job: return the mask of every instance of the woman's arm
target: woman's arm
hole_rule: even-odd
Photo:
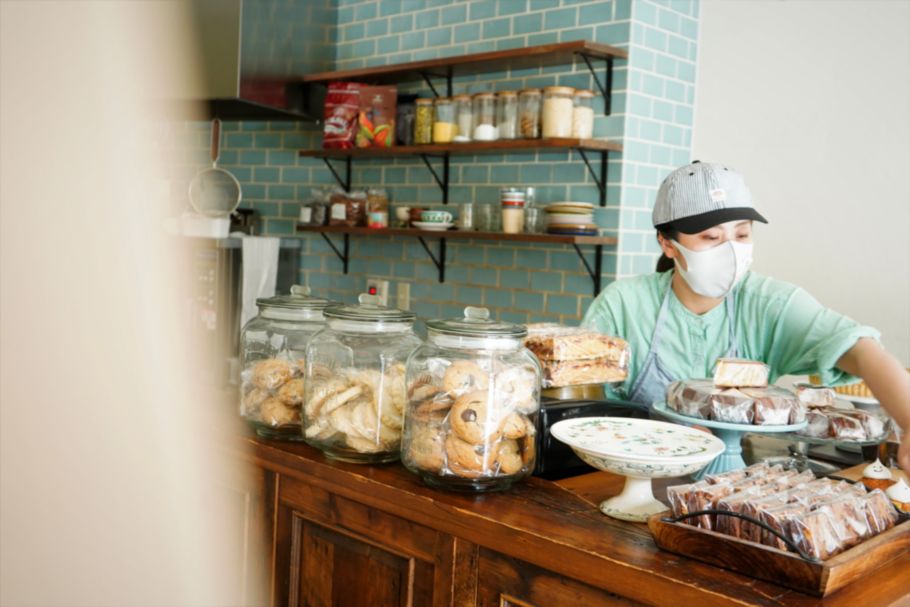
[[[867,338],[861,338],[837,361],[837,367],[848,373],[861,377],[885,410],[903,431],[898,457],[899,464],[903,470],[910,472],[910,374],[901,365],[895,357],[890,354],[874,340]]]

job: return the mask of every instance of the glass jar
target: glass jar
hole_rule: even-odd
[[[310,296],[308,287],[293,286],[291,294],[257,299],[258,315],[246,323],[241,332],[240,342],[241,374],[241,394],[240,413],[256,430],[260,437],[301,440],[301,407],[304,395],[305,351],[311,337],[325,326],[323,310],[335,302]]]
[[[407,368],[408,406],[402,440],[402,463],[431,486],[461,491],[484,491],[505,489],[531,473],[535,466],[541,373],[537,358],[521,345],[528,331],[521,325],[490,320],[488,309],[468,307],[462,319],[427,321],[428,340],[409,359]]]
[[[498,135],[495,123],[495,96],[491,93],[478,93],[472,98],[474,127],[472,137],[473,141],[492,141],[498,139]]]
[[[455,121],[455,108],[451,99],[446,97],[441,97],[436,99],[434,103],[435,113],[432,138],[434,143],[451,143],[457,131],[457,127]]]
[[[594,114],[593,105],[593,92],[589,90],[576,90],[574,97],[573,117],[572,126],[572,138],[590,139],[593,135]]]
[[[518,92],[519,110],[519,136],[523,138],[540,138],[540,132],[541,91],[537,89],[525,89]]]
[[[517,93],[510,91],[503,91],[498,93],[496,98],[497,106],[497,131],[500,139],[516,139],[518,136],[518,102]]]
[[[428,144],[432,143],[433,126],[434,118],[433,100],[426,98],[418,98],[415,101],[414,140],[414,144]]]
[[[398,460],[406,394],[405,385],[405,363],[408,357],[421,343],[413,332],[414,313],[380,306],[378,297],[362,294],[357,305],[338,305],[325,308],[326,328],[311,339],[306,351],[306,369],[303,414],[303,434],[307,443],[322,450],[329,458],[355,463],[378,463]]]
[[[525,220],[526,191],[518,188],[501,188],[500,192],[501,210],[501,217],[502,231],[505,233],[517,234],[523,231]]]
[[[544,88],[543,95],[541,118],[542,135],[544,138],[559,137],[567,138],[572,136],[572,126],[574,103],[573,98],[574,88],[553,86]]]
[[[473,129],[473,117],[471,97],[463,94],[454,96],[453,100],[455,107],[456,122],[458,132],[454,139],[457,142],[470,142]]]

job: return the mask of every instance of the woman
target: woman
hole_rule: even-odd
[[[819,374],[824,385],[841,385],[861,377],[888,413],[904,431],[899,451],[899,463],[904,470],[910,470],[910,374],[880,345],[878,332],[824,307],[799,287],[748,272],[752,259],[752,221],[767,222],[752,206],[751,194],[739,174],[722,165],[696,162],[672,172],[660,186],[652,217],[663,254],[654,273],[615,282],[606,287],[589,307],[582,324],[604,333],[623,337],[631,344],[632,356],[628,381],[609,395],[645,405],[664,400],[668,384],[679,379],[711,377],[714,363],[719,357],[736,357],[761,361],[770,366],[770,382],[783,375]]]

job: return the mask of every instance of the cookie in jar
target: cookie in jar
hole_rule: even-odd
[[[259,435],[268,438],[291,440],[301,440],[301,410],[304,395],[305,351],[311,337],[324,327],[323,309],[333,302],[326,299],[311,297],[308,287],[293,286],[290,294],[257,299],[259,313],[244,326],[241,333],[241,367],[240,413],[242,417],[253,426]]]
[[[398,460],[407,398],[405,378],[405,361],[421,343],[413,332],[414,313],[381,306],[376,296],[360,295],[359,305],[330,307],[325,310],[327,328],[315,336],[307,347],[302,416],[303,436],[307,443],[321,450],[330,458],[355,463],[381,463]]]
[[[480,492],[506,489],[533,472],[537,450],[537,429],[540,393],[540,368],[536,358],[521,345],[527,331],[524,326],[490,320],[487,309],[468,307],[462,319],[427,321],[428,340],[409,359],[407,369],[407,405],[401,449],[402,463],[430,486],[459,491]]]

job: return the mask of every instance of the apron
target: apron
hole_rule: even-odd
[[[671,376],[663,367],[657,354],[658,348],[665,328],[665,323],[672,284],[668,288],[659,311],[649,351],[643,365],[642,370],[630,391],[628,400],[649,408],[655,403],[665,401],[667,388],[669,384],[678,379]],[[725,299],[726,308],[729,327],[729,343],[725,358],[738,357],[738,345],[735,329],[735,295],[731,293]]]

